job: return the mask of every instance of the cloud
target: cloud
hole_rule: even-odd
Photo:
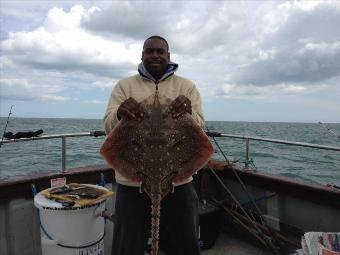
[[[57,70],[65,72],[80,71],[112,77],[116,74],[120,75],[133,67],[139,62],[138,57],[140,54],[140,45],[136,43],[132,43],[128,45],[121,42],[111,41],[100,36],[92,35],[81,29],[80,24],[81,20],[93,10],[90,9],[86,11],[82,6],[75,6],[70,9],[70,12],[65,12],[59,8],[54,8],[49,11],[43,25],[30,32],[17,32],[9,34],[9,38],[1,42],[1,48],[4,53],[9,56],[17,63],[36,68],[53,70]]]
[[[111,79],[101,79],[103,80],[98,80],[91,83],[90,85],[92,88],[105,90],[110,89],[112,89],[114,84],[118,81],[114,81]]]
[[[105,10],[96,10],[87,16],[82,25],[94,33],[99,31],[107,34],[115,38],[124,38],[128,40],[143,40],[151,27],[155,33],[165,34],[169,39],[173,57],[179,59],[182,66],[191,77],[198,79],[198,83],[214,87],[217,91],[226,82],[241,85],[267,86],[280,85],[290,91],[291,86],[301,86],[306,87],[319,83],[323,83],[332,78],[340,75],[340,30],[336,29],[340,22],[339,3],[333,2],[304,1],[298,2],[284,2],[280,5],[275,2],[203,2],[186,4],[182,3],[169,3],[145,8],[145,2],[138,1],[115,4],[110,8]],[[157,15],[163,8],[179,10],[178,12],[169,12],[165,15]],[[124,19],[121,13],[131,13],[133,9],[133,14]],[[224,82],[221,76],[228,77]],[[302,85],[288,85],[297,83],[302,83]],[[201,71],[201,64],[205,66]],[[152,27],[148,22],[153,23]]]
[[[86,100],[86,103],[93,104],[103,105],[107,105],[107,101],[102,100],[98,100],[94,99],[92,100]]]
[[[0,98],[5,99],[25,101],[39,100],[40,101],[67,101],[72,99],[69,97],[55,95],[55,93],[59,92],[63,90],[62,86],[58,85],[46,84],[36,84],[36,83],[26,79],[16,78],[0,78],[0,85],[1,89]]]
[[[264,86],[249,85],[231,84],[225,83],[214,95],[214,97],[220,97],[230,99],[235,99],[250,100],[252,101],[257,100],[257,101],[286,102],[292,99],[296,100],[309,97],[314,97],[321,101],[324,94],[331,90],[333,85],[327,84],[326,83],[314,85],[292,84],[279,84]],[[336,98],[336,94],[339,94],[339,89],[335,89],[334,92]]]
[[[40,97],[38,98],[44,101],[69,101],[73,99],[70,97],[61,96],[53,95],[43,95]]]
[[[167,38],[170,44],[171,58],[181,65],[178,74],[194,80],[204,98],[212,98],[219,94],[226,98],[266,99],[308,95],[329,90],[338,85],[340,78],[340,31],[337,26],[340,22],[340,3],[333,1],[244,1],[112,1],[109,6],[96,2],[75,5],[69,8],[71,4],[64,5],[49,1],[47,9],[40,8],[34,24],[22,25],[21,31],[17,26],[1,40],[1,50],[0,65],[3,70],[2,77],[2,97],[30,100],[43,100],[48,97],[52,100],[71,100],[82,97],[84,101],[92,100],[89,94],[98,95],[93,102],[100,102],[108,98],[107,93],[118,80],[134,73],[140,60],[143,40],[148,36],[158,34]],[[21,12],[28,9],[20,6]],[[15,20],[19,20],[21,15],[17,15]],[[28,22],[28,15],[24,20]]]
[[[170,43],[170,50],[184,55],[189,55],[195,53],[205,54],[205,52],[235,45],[236,40],[238,46],[241,44],[249,44],[244,39],[255,35],[260,26],[253,22],[258,20],[258,16],[266,12],[274,3],[252,2],[242,3],[231,1],[223,2],[225,1],[163,1],[161,4],[156,1],[116,1],[107,9],[95,8],[85,16],[81,23],[82,27],[95,34],[105,35],[106,37],[128,42],[133,41],[138,41],[141,43],[150,35],[158,34],[168,39]],[[246,24],[252,22],[252,26]],[[253,12],[255,8],[257,12]]]
[[[289,3],[278,7],[271,14],[271,19],[267,15],[266,19],[271,20],[271,25],[273,28],[262,40],[258,42],[258,47],[253,57],[248,59],[248,63],[237,68],[233,72],[230,77],[230,81],[241,84],[253,84],[259,86],[266,86],[276,84],[297,82],[299,83],[314,84],[326,81],[334,77],[340,76],[340,30],[336,29],[340,21],[340,3],[333,2],[317,3],[303,5],[299,2]]]
[[[143,1],[116,1],[108,9],[92,8],[86,17],[82,21],[82,26],[94,33],[104,33],[119,39],[124,38],[124,39],[128,38],[141,41],[145,39],[146,36],[156,34],[162,34],[169,29],[172,25],[171,21],[176,11],[180,11],[179,6],[184,4],[180,2],[173,3],[169,2],[163,2],[160,5],[158,1],[151,1],[147,2]],[[170,12],[167,10],[173,10]]]

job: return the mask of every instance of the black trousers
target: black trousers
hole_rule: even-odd
[[[170,193],[164,197],[161,203],[160,236],[160,242],[165,243],[167,248],[165,251],[168,255],[199,255],[198,236],[197,232],[198,224],[198,197],[192,183],[190,183],[175,187],[174,193]],[[112,255],[144,255],[150,233],[150,225],[151,199],[144,193],[140,194],[138,188],[121,185],[117,185],[115,212],[115,221],[113,237]]]

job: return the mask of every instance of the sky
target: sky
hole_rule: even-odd
[[[169,41],[171,60],[179,64],[178,75],[191,79],[200,91],[205,119],[209,121],[310,122],[340,123],[340,1],[179,1],[71,1],[36,0],[8,1],[0,0],[0,116],[6,117],[13,104],[13,117],[76,118],[99,119],[103,117],[111,91],[118,80],[137,73],[137,67],[141,60],[142,45],[145,39],[152,35],[161,35]]]

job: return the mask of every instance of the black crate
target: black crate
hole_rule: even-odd
[[[203,204],[200,206],[199,227],[199,245],[202,251],[203,250],[204,250],[212,248],[215,243],[215,242],[218,237],[221,227],[220,212],[215,207],[209,206]]]

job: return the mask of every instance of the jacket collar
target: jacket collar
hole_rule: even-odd
[[[156,83],[157,83],[164,80],[170,76],[174,74],[175,70],[176,72],[178,68],[178,64],[175,63],[170,61],[168,65],[168,69],[167,70],[161,78],[157,81],[147,70],[144,66],[143,63],[140,63],[138,66],[138,71],[141,76],[148,79],[153,81]]]

